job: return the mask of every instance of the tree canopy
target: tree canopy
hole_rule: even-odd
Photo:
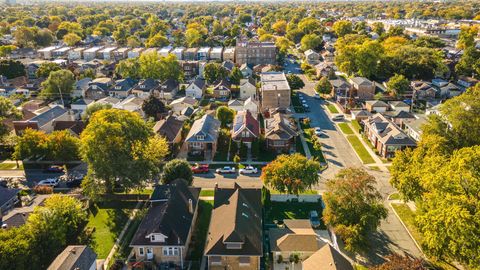
[[[177,179],[181,179],[185,180],[188,184],[189,185],[191,185],[193,181],[193,174],[191,169],[191,165],[186,160],[180,159],[173,159],[165,164],[164,169],[163,167],[162,183],[167,184],[168,184]]]

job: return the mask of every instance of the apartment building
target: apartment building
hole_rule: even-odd
[[[260,92],[261,96],[261,100],[262,110],[265,111],[271,109],[281,108],[284,109],[289,108],[291,103],[291,90],[285,75],[283,72],[266,72],[260,74],[261,86]]]
[[[276,64],[276,60],[277,48],[273,42],[254,42],[238,41],[235,50],[235,61],[237,65],[241,65],[245,63],[250,65],[269,64]]]

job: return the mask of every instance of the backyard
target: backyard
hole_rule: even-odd
[[[193,261],[194,266],[193,269],[197,269],[200,267],[200,263],[203,255],[208,230],[210,221],[211,214],[213,207],[213,201],[209,201],[199,200],[199,208],[197,216],[197,221],[194,233],[193,232],[191,246],[192,247],[190,255],[189,260]]]
[[[274,223],[274,221],[282,221],[285,219],[308,219],[310,211],[315,210],[318,212],[321,224],[321,228],[324,229],[325,227],[322,220],[322,207],[320,202],[316,202],[312,203],[308,202],[276,202],[272,201],[269,206],[265,210],[265,223]]]
[[[90,209],[89,221],[86,227],[93,230],[92,238],[94,251],[97,253],[99,259],[105,259],[108,255],[115,242],[126,223],[137,202],[135,201],[123,201],[114,200],[110,201],[105,201],[91,206]]]

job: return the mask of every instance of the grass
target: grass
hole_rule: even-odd
[[[304,137],[310,152],[312,156],[316,157],[319,162],[325,162],[325,159],[322,151],[318,149],[315,149],[314,144],[314,140],[317,140],[317,136],[315,135],[310,135],[309,132],[305,132],[304,135]],[[311,130],[309,125],[301,124],[302,128],[304,128],[305,131],[310,130]],[[300,141],[300,138],[297,139]]]
[[[358,264],[354,266],[354,269],[357,270],[368,270],[368,268],[364,266],[360,265],[358,265]]]
[[[322,207],[320,202],[311,203],[301,202],[270,202],[270,206],[266,210],[265,218],[267,223],[273,223],[275,219],[278,221],[288,219],[309,219],[309,211],[315,210],[319,213],[319,217],[321,224],[321,229],[326,228],[322,221]]]
[[[351,136],[347,136],[347,139],[350,143],[364,164],[375,163],[375,161],[364,146],[363,145],[357,136],[353,135],[349,135]]]
[[[127,258],[130,253],[132,248],[129,246],[131,241],[141,222],[144,216],[143,212],[144,213],[146,213],[146,209],[137,212],[136,216],[135,216],[127,229],[120,244],[120,247],[115,257],[118,257],[123,259],[127,259]]]
[[[200,193],[200,196],[214,196],[215,191],[212,189],[202,189]]]
[[[393,203],[392,206],[395,211],[408,229],[411,234],[417,243],[421,243],[422,242],[423,236],[416,226],[416,224],[415,219],[416,215],[410,208],[407,204],[403,203],[399,204],[397,203]]]
[[[377,171],[381,171],[381,169],[377,166],[370,166],[369,168],[372,170]]]
[[[213,201],[209,201],[199,200],[199,207],[197,217],[197,222],[192,237],[191,245],[192,247],[192,251],[190,255],[190,260],[195,264],[199,264],[195,267],[194,265],[193,269],[199,269],[201,260],[203,255],[208,230],[210,221],[211,214],[213,207]]]
[[[390,195],[389,198],[391,200],[402,200],[402,198],[400,194],[401,193],[394,193]]]
[[[353,128],[359,133],[361,132],[361,128],[360,123],[356,120],[352,120],[351,123]]]
[[[299,195],[318,195],[318,191],[314,190],[307,190],[305,191],[300,193]],[[270,190],[270,193],[273,194],[286,194],[275,190]]]
[[[329,104],[326,106],[327,108],[330,112],[331,113],[335,113],[333,114],[339,113],[339,112],[335,105],[333,104]]]
[[[0,170],[23,170],[23,164],[20,165],[18,169],[16,163],[0,163]]]
[[[95,229],[92,236],[94,250],[97,254],[99,259],[103,259],[107,257],[110,251],[124,226],[127,221],[130,214],[135,207],[136,202],[110,201],[105,201],[91,207],[90,210],[89,220],[87,224],[87,227]]]
[[[348,124],[349,123],[339,123],[338,125],[342,132],[347,135],[353,135],[354,133],[353,131]]]

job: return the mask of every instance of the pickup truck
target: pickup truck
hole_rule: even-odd
[[[258,173],[258,169],[252,166],[246,166],[246,167],[239,170],[239,173],[242,174],[254,174]]]
[[[192,171],[194,174],[207,173],[209,172],[209,165],[207,164],[196,164],[196,165],[192,167]]]
[[[236,171],[234,167],[224,166],[226,167],[216,169],[216,173],[221,174],[232,174],[236,172]]]

